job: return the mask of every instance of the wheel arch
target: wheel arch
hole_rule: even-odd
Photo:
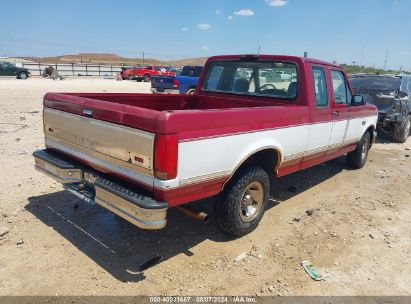
[[[283,158],[283,154],[282,150],[278,147],[274,146],[265,146],[254,150],[246,154],[242,158],[226,181],[223,185],[222,190],[235,179],[235,177],[243,171],[247,166],[252,165],[256,165],[261,167],[266,170],[268,174],[273,173],[275,174],[280,166]]]
[[[368,132],[370,135],[370,145],[375,142],[376,138],[375,133],[374,135],[374,131],[376,131],[376,126],[372,124],[368,126],[364,133],[364,134]]]

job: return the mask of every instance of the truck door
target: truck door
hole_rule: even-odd
[[[351,101],[351,93],[345,77],[344,73],[338,70],[330,69],[330,73],[332,85],[332,96],[331,103],[333,122],[332,133],[331,131],[330,147],[331,149],[338,146],[343,144],[346,139],[346,137],[349,125],[349,105]]]
[[[311,107],[311,123],[309,126],[309,136],[307,144],[307,149],[301,165],[302,168],[308,167],[321,161],[322,158],[328,149],[333,125],[330,103],[331,97],[329,89],[331,85],[327,79],[326,67],[319,65],[312,65],[312,85],[314,97],[314,103]]]

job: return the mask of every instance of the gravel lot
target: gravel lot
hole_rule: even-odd
[[[371,150],[368,164],[360,171],[347,170],[344,157],[280,179],[273,179],[272,201],[259,227],[252,233],[240,239],[230,239],[220,232],[213,220],[206,224],[199,223],[173,209],[169,213],[169,225],[162,231],[145,231],[137,228],[101,207],[85,205],[63,190],[59,184],[34,170],[31,152],[43,147],[42,120],[42,96],[48,91],[107,92],[149,92],[149,84],[105,79],[69,79],[62,81],[35,78],[24,81],[13,79],[0,79],[0,227],[7,227],[10,231],[0,238],[0,295],[229,295],[411,295],[411,138],[404,144],[395,144],[381,139]],[[323,281],[317,282],[308,277],[300,265],[301,260],[311,260],[327,278]],[[138,271],[138,264],[157,255],[163,257],[161,262],[142,272]],[[195,208],[208,210],[212,219],[212,199],[193,204]],[[234,260],[243,253],[244,258],[239,261]]]

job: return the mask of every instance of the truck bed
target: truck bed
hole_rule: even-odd
[[[48,93],[44,98],[44,107],[87,117],[91,116],[86,113],[92,112],[92,118],[155,133],[169,134],[187,131],[191,131],[239,126],[246,126],[254,115],[258,115],[258,123],[272,122],[273,111],[279,113],[277,122],[279,125],[293,117],[308,116],[308,106],[267,98],[267,100],[240,99],[233,97],[224,96],[186,95],[164,95],[121,93]],[[295,108],[301,109],[303,112],[296,110]],[[206,113],[208,119],[204,119]]]

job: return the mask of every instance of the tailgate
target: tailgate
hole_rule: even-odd
[[[157,76],[152,76],[151,83],[152,88],[163,89],[174,89],[174,84],[173,82],[175,78],[175,76],[163,76],[155,75]]]
[[[46,139],[46,147],[55,149],[77,158],[84,160],[92,166],[97,167],[99,171],[108,172],[115,172],[136,179],[141,179],[140,173],[149,177],[153,177],[153,162],[154,134],[148,132],[117,124],[87,117],[50,108],[44,108],[44,131]],[[147,178],[146,182],[152,180]]]

